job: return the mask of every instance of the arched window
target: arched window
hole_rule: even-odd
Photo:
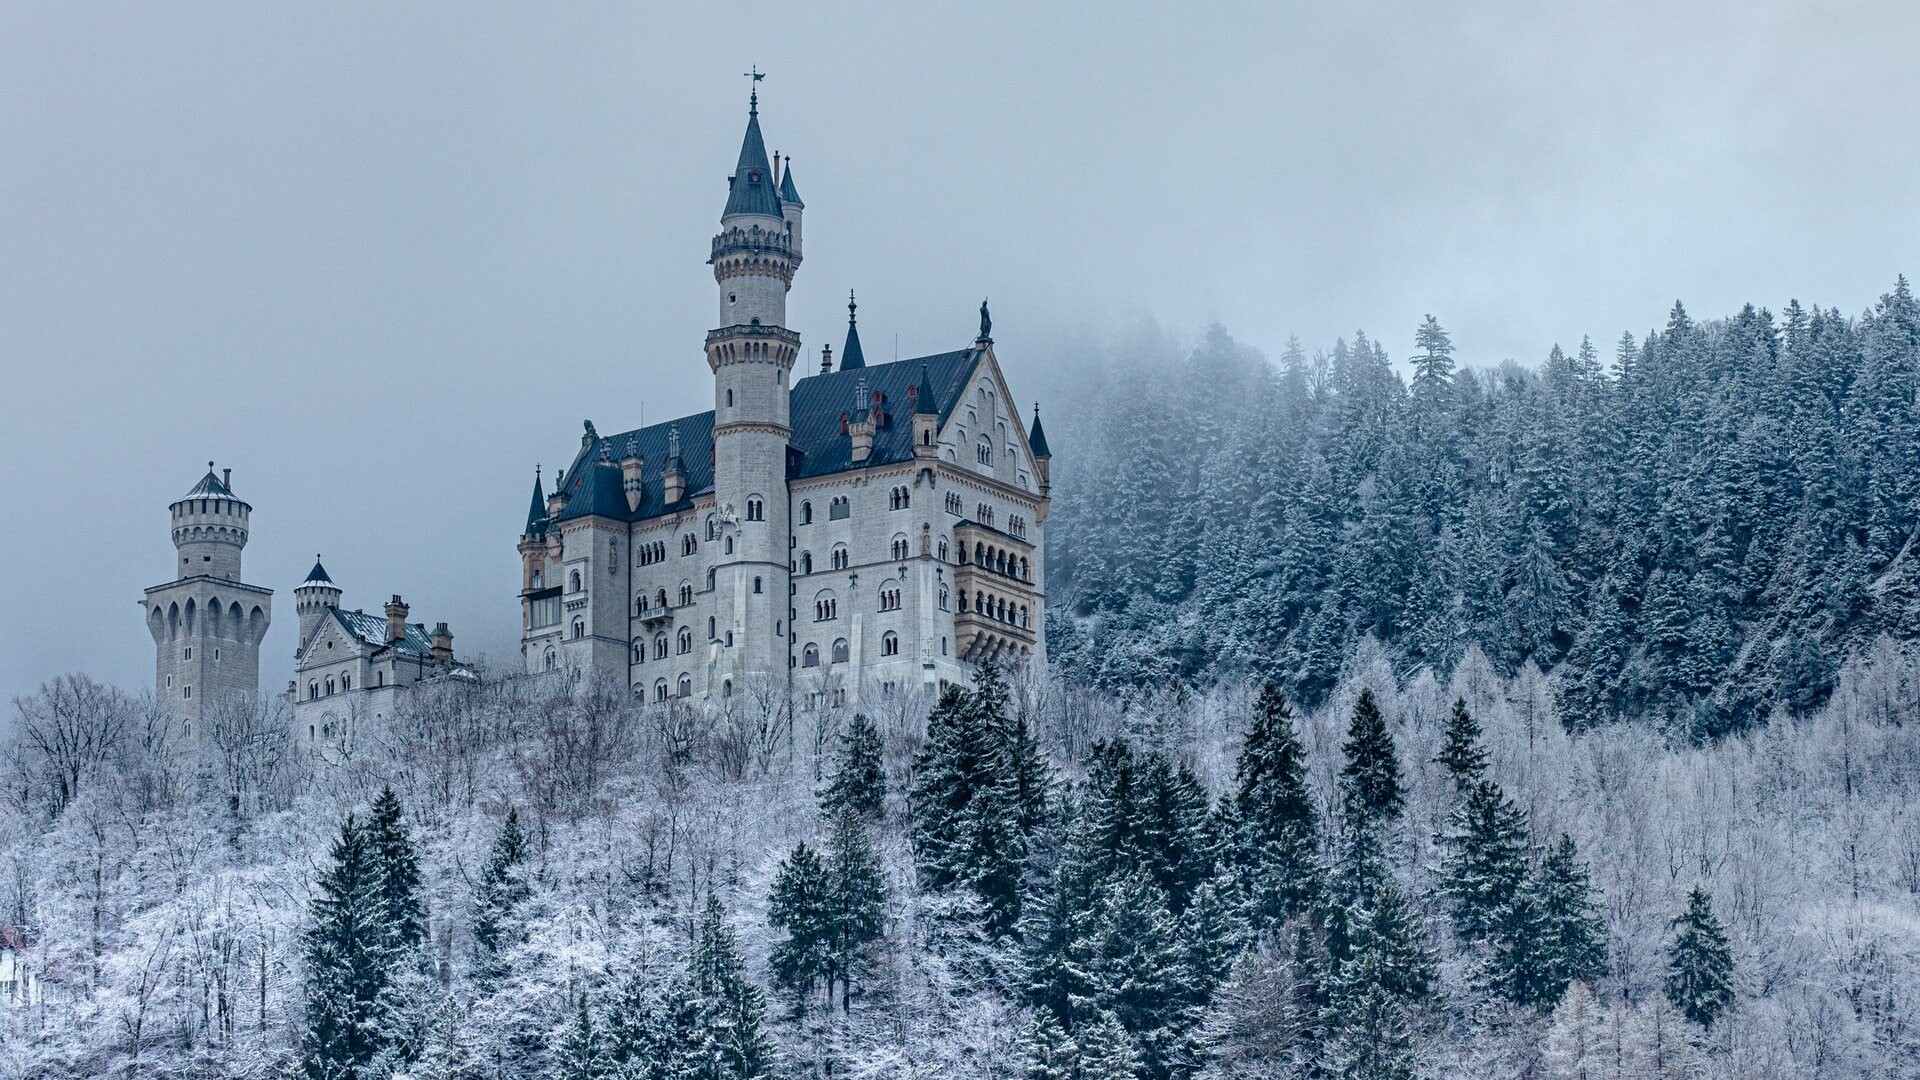
[[[800,572],[803,574],[811,574],[813,571],[813,561],[810,552],[803,552],[800,561]]]
[[[543,573],[539,570],[532,571],[530,582],[531,588],[537,590],[543,587]]]
[[[993,460],[993,456],[991,443],[983,437],[976,447],[977,463],[991,465]]]
[[[734,540],[732,536],[727,536],[724,541],[724,553],[730,555],[734,553]]]
[[[578,570],[572,570],[569,575],[569,592],[578,592],[582,590],[582,581],[581,576]]]
[[[715,588],[716,574],[716,570],[709,568],[706,573],[706,589],[710,591]]]
[[[958,516],[964,514],[962,497],[956,492],[949,492],[945,498],[945,508],[948,513]]]
[[[668,685],[665,678],[656,679],[654,686],[654,700],[657,702],[663,702],[667,700],[668,696]]]
[[[668,639],[666,633],[659,633],[654,640],[654,659],[665,659],[668,655]]]
[[[901,590],[896,586],[884,587],[880,590],[880,597],[879,606],[881,611],[887,611],[898,610],[901,605]]]
[[[760,594],[763,592],[762,581],[762,577],[756,576],[753,580],[753,593]]]
[[[729,699],[733,693],[733,684],[730,678],[723,681],[722,690],[722,696]]]
[[[677,637],[678,653],[685,654],[691,652],[693,645],[693,635],[690,627],[682,627],[679,631]]]
[[[942,582],[938,592],[938,601],[939,609],[943,611],[949,611],[950,597],[948,587]]]
[[[557,657],[555,651],[550,648],[544,652],[543,665],[544,669],[548,671],[554,671],[557,665]]]
[[[813,520],[813,509],[810,501],[803,501],[800,514],[800,524],[811,524]]]
[[[683,673],[678,678],[677,692],[679,697],[690,697],[692,693],[692,687],[690,675]]]
[[[820,660],[818,645],[810,643],[805,646],[803,653],[802,666],[808,668],[818,667]]]
[[[584,624],[583,620],[575,619],[572,624],[572,637],[575,639],[580,639],[584,637]]]
[[[718,538],[720,530],[720,526],[717,518],[710,514],[706,521],[706,539],[710,542]]]
[[[835,639],[832,648],[832,659],[834,663],[846,663],[849,655],[848,643],[846,639]]]
[[[636,615],[644,615],[649,609],[649,597],[643,592],[636,596],[636,602],[635,609]]]
[[[319,684],[317,680],[309,682],[309,700],[316,699],[319,695]],[[171,687],[171,675],[168,678],[168,686]]]
[[[906,560],[909,556],[909,541],[903,536],[898,536],[892,541],[890,549],[892,558],[896,560]]]
[[[836,496],[830,501],[829,512],[830,520],[847,519],[850,515],[850,502],[846,496]]]
[[[717,618],[711,615],[708,620],[708,637],[709,641],[717,639]]]
[[[890,631],[883,634],[882,643],[882,656],[896,656],[899,652],[899,639],[896,633]]]
[[[747,499],[747,521],[764,521],[765,517],[764,500],[757,496],[752,496]]]
[[[632,642],[631,655],[632,656],[631,663],[638,664],[644,662],[646,658],[646,648],[644,639],[637,639]]]
[[[326,695],[331,696],[335,693],[336,689],[335,681],[331,676],[325,679],[325,691]]]
[[[679,602],[682,607],[693,603],[693,596],[694,592],[693,587],[690,583],[683,583],[679,589]]]
[[[697,539],[694,533],[687,533],[682,538],[681,545],[683,557],[693,555],[697,549]]]
[[[832,569],[837,570],[847,569],[849,562],[848,549],[843,545],[836,545],[831,554]]]

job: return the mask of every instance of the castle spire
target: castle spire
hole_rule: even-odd
[[[1040,418],[1038,401],[1034,406],[1034,414],[1029,434],[1029,443],[1035,458],[1050,458],[1050,452]]]
[[[540,468],[536,464],[536,473],[529,513],[524,534],[533,535],[539,530],[541,522],[546,518],[546,500],[543,492]]]
[[[729,196],[722,219],[740,214],[754,214],[782,218],[782,209],[757,115],[757,79],[756,88],[751,98],[749,119],[734,174],[729,177]]]
[[[846,342],[841,355],[840,371],[865,368],[864,357],[857,330],[857,303],[850,289],[848,306],[849,316],[849,324]]]

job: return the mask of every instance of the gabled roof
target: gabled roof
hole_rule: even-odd
[[[384,615],[374,615],[361,611],[330,608],[331,613],[348,635],[376,648],[392,647],[396,651],[430,657],[432,649],[424,624],[407,624],[404,638],[398,642],[390,642],[387,638],[387,621]]]
[[[869,468],[913,460],[913,441],[909,410],[921,408],[921,400],[909,405],[908,388],[918,385],[920,399],[930,399],[943,425],[962,396],[984,352],[977,347],[850,370],[820,374],[796,380],[790,391],[789,475],[792,480],[823,476],[855,468]],[[693,498],[713,490],[712,441],[713,415],[710,411],[603,438],[581,448],[561,485],[569,500],[556,519],[564,521],[595,514],[622,521],[644,520],[688,505]],[[882,394],[892,422],[876,432],[869,460],[858,467],[851,460],[851,441],[839,426],[863,377],[871,394]],[[621,469],[602,463],[601,445],[622,446],[631,437],[646,463],[642,476],[645,494],[637,512],[628,510]],[[661,502],[669,430],[678,428],[686,489],[682,503],[669,507]]]
[[[739,214],[760,214],[778,218],[783,216],[779,195],[775,190],[772,172],[757,116],[757,94],[751,106],[749,120],[735,172],[729,179],[729,196],[722,218]]]

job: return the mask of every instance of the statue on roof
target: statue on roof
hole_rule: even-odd
[[[583,445],[590,444],[598,440],[597,430],[591,419],[583,421],[584,432],[582,441]]]
[[[984,297],[979,311],[980,319],[978,339],[982,341],[991,341],[991,320],[987,301]]]

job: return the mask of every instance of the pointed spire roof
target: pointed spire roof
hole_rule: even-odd
[[[1039,414],[1037,401],[1034,407],[1034,416],[1029,433],[1028,440],[1033,453],[1037,457],[1051,457]]]
[[[844,371],[866,367],[864,357],[857,331],[857,303],[850,289],[848,306],[849,316],[849,326],[845,345],[842,351],[839,370]]]
[[[779,187],[779,197],[783,203],[790,203],[804,209],[804,203],[798,194],[792,178],[792,160],[790,156],[785,161]]]
[[[932,385],[929,366],[923,364],[920,379],[915,392],[915,406],[914,411],[916,415],[929,415],[938,416],[939,410],[935,393]]]
[[[299,587],[304,588],[316,587],[337,588],[321,563],[321,556],[317,554],[315,563],[306,578]]]
[[[545,496],[543,494],[542,483],[538,466],[537,468],[525,533],[531,536],[539,531],[542,523],[547,516]]]
[[[750,103],[750,116],[736,168],[729,180],[729,196],[722,218],[742,214],[760,214],[778,218],[783,216],[779,196],[776,191],[771,167],[757,116],[757,90]]]

